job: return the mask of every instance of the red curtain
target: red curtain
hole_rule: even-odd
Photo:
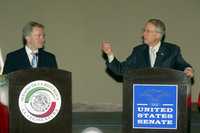
[[[9,131],[8,130],[9,126],[7,125],[9,125],[8,121],[9,111],[8,113],[8,108],[0,103],[0,133],[8,133]]]
[[[199,109],[200,107],[200,94],[199,92],[198,102],[198,104],[197,102]]]

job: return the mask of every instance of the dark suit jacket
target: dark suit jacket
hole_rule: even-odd
[[[28,56],[26,52],[25,47],[10,53],[7,55],[4,67],[3,74],[6,74],[15,71],[23,69],[28,69],[32,68],[32,67],[28,58]],[[38,68],[46,67],[49,68],[57,68],[57,64],[55,56],[52,54],[43,50],[44,49],[39,49],[38,56]]]
[[[115,57],[114,60],[110,63],[106,63],[109,69],[113,72],[118,75],[122,75],[129,69],[147,68],[151,68],[150,62],[149,51],[149,46],[145,44],[140,44],[142,45],[137,46],[134,48],[132,53],[125,61],[121,62],[119,62]],[[157,51],[157,55],[154,67],[159,68],[169,68],[184,71],[185,68],[187,67],[191,67],[191,65],[186,62],[183,58],[181,54],[181,50],[180,49],[177,45],[164,42],[162,42],[158,52]]]

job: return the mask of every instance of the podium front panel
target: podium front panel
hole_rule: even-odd
[[[174,70],[164,69],[138,69],[136,70],[132,70],[127,73],[124,77],[123,92],[123,120],[122,124],[123,126],[123,133],[188,133],[190,130],[190,115],[189,117],[190,110],[188,106],[188,102],[187,99],[190,94],[190,83],[188,78],[182,72]],[[163,119],[157,118],[162,116]],[[137,113],[137,117],[133,115]],[[140,112],[137,112],[136,107]],[[137,107],[142,107],[138,109]],[[168,122],[168,124],[165,123]]]
[[[71,73],[66,71],[59,70],[53,69],[32,69],[26,70],[19,71],[9,74],[9,100],[10,122],[10,133],[46,133],[44,132],[53,133],[71,133],[72,127],[72,114],[71,81]]]

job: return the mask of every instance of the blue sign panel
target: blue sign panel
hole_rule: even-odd
[[[150,84],[133,84],[133,128],[144,129],[177,129],[177,115],[178,109],[177,111],[178,97],[178,89],[177,85],[170,85]]]

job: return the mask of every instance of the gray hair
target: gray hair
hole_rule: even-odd
[[[22,38],[23,40],[23,44],[26,45],[27,41],[26,43],[26,38],[24,37],[29,36],[35,26],[36,27],[43,28],[44,30],[44,25],[41,24],[37,22],[31,21],[27,23],[23,28],[23,33]]]
[[[149,23],[150,23],[156,26],[156,32],[157,32],[161,34],[161,38],[162,40],[165,35],[166,31],[166,27],[164,23],[165,22],[163,22],[159,19],[150,19],[146,22]]]

